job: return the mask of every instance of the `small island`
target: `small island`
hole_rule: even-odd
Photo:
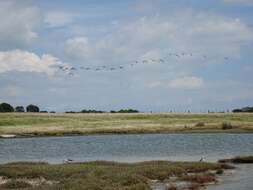
[[[134,163],[122,163],[103,161],[92,161],[94,162],[74,163],[69,163],[53,165],[52,164],[35,162],[23,162],[11,163],[0,165],[0,188],[8,190],[9,189],[48,189],[57,190],[55,189],[68,190],[70,189],[75,190],[116,190],[120,189],[129,190],[150,190],[161,184],[169,190],[185,189],[198,190],[206,185],[216,183],[217,181],[217,175],[221,175],[224,170],[233,169],[234,167],[226,164],[220,163],[188,162],[153,161]]]

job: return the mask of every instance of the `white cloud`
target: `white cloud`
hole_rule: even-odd
[[[29,44],[39,36],[35,30],[36,26],[39,24],[40,20],[40,14],[38,8],[29,4],[19,1],[12,0],[8,1],[0,1],[0,47],[8,47],[10,48],[14,47],[16,48],[25,46]]]
[[[192,77],[185,77],[174,79],[173,80],[169,82],[169,87],[173,88],[184,89],[197,89],[203,86],[203,82],[204,83],[202,78],[195,77],[191,76]]]
[[[40,57],[34,53],[33,53],[26,51],[16,50],[12,50],[14,51],[4,51],[0,52],[0,73],[8,72],[11,71],[28,72],[32,72],[45,73],[49,75],[53,75],[55,71],[54,65],[55,66],[62,64],[57,58],[49,54],[45,54]]]
[[[65,50],[66,54],[70,56],[71,57],[78,59],[83,59],[83,60],[88,58],[92,52],[92,47],[89,43],[88,38],[84,37],[77,37],[69,39],[68,39],[65,44]]]
[[[52,12],[47,12],[45,15],[44,22],[50,27],[60,27],[70,24],[74,21],[74,17],[75,17],[74,15],[66,12],[60,11],[50,11]]]

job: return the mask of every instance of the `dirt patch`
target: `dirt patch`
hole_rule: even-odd
[[[0,186],[8,182],[9,180],[4,177],[0,176]]]

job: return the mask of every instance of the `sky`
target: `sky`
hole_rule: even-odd
[[[36,104],[43,110],[63,112],[72,110],[93,109],[109,111],[125,108],[131,108],[147,112],[162,112],[173,111],[182,112],[190,110],[194,112],[219,111],[224,111],[247,106],[253,106],[253,0],[105,0],[53,0],[0,0],[0,102],[7,102],[15,106],[21,105]]]

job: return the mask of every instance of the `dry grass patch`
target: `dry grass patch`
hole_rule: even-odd
[[[59,135],[58,136],[69,134],[102,134],[111,133],[118,134],[141,133],[161,133],[184,132],[234,132],[232,131],[241,132],[253,132],[253,114],[229,114],[225,113],[221,114],[182,114],[160,113],[149,114],[151,113],[113,114],[108,113],[96,114],[69,114],[19,113],[0,113],[0,135],[5,134],[13,134],[27,136]],[[229,130],[221,130],[223,129],[231,129]]]

